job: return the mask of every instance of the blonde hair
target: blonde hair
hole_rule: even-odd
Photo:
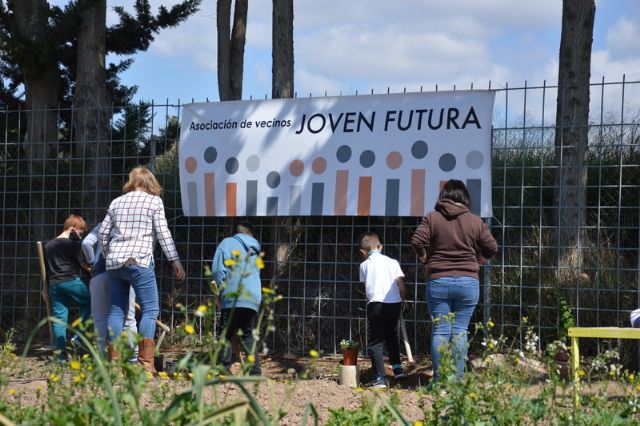
[[[154,175],[150,170],[143,166],[138,166],[130,171],[128,182],[123,186],[123,190],[125,193],[140,189],[152,195],[160,196],[162,188]]]
[[[82,233],[86,232],[87,228],[86,222],[84,220],[80,215],[71,214],[65,221],[63,227],[63,231],[70,230],[68,229],[74,228]]]

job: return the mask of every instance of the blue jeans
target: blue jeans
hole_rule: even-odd
[[[434,279],[427,282],[427,301],[433,322],[431,353],[435,379],[439,379],[439,369],[441,357],[441,347],[445,346],[452,342],[453,356],[456,367],[458,380],[462,379],[464,372],[467,355],[467,341],[468,325],[479,298],[479,281],[473,277],[455,276]],[[454,313],[453,318],[448,318],[449,313]]]
[[[111,301],[108,320],[108,326],[111,338],[120,335],[124,327],[125,317],[129,309],[130,288],[133,287],[136,296],[140,304],[142,314],[138,330],[139,334],[144,338],[154,338],[155,334],[156,322],[159,312],[158,291],[153,264],[146,268],[134,265],[107,271],[109,283],[109,289]]]
[[[80,314],[83,320],[87,320],[90,316],[91,311],[90,306],[90,293],[85,284],[78,278],[69,281],[52,285],[49,288],[52,307],[52,313],[54,317],[66,323],[68,322],[68,313],[70,307],[78,307],[80,310]],[[64,351],[66,347],[66,326],[57,323],[53,323],[52,328],[55,340],[56,348],[59,350]]]

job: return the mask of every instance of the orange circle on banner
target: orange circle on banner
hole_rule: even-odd
[[[387,166],[391,169],[397,169],[401,166],[402,162],[402,156],[398,151],[394,151],[390,153],[389,153],[386,159]]]
[[[192,156],[189,157],[185,159],[185,168],[188,173],[193,173],[196,171],[197,167],[197,159]]]
[[[303,173],[304,169],[304,163],[300,160],[297,159],[292,161],[289,167],[289,170],[292,176],[297,177],[301,175]]]
[[[325,172],[326,168],[327,168],[327,164],[326,160],[322,157],[318,157],[312,161],[312,169],[315,174],[319,175]]]

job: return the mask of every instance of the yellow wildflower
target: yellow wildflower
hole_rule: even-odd
[[[270,288],[266,287],[262,287],[262,293],[266,295],[270,294],[274,294],[276,292]]]
[[[635,385],[637,386],[635,387],[637,391],[640,391],[640,384],[637,384],[639,385]]]
[[[470,392],[468,395],[470,399],[475,399],[477,396],[478,395],[474,392]]]
[[[83,359],[87,359],[89,358],[89,354],[85,353],[82,357]]]
[[[255,356],[252,354],[251,354],[247,356],[247,361],[250,363],[254,363],[255,361]]]
[[[579,371],[578,369],[578,376],[580,377],[584,377],[586,374],[584,370],[580,369]]]
[[[629,373],[628,379],[631,381],[633,381],[635,378],[634,374],[632,372],[630,375]]]
[[[232,266],[236,264],[236,261],[233,259],[227,259],[223,261],[226,266]]]
[[[59,381],[59,375],[58,377],[55,373],[51,373],[49,376],[49,380],[55,383]]]
[[[73,327],[77,327],[81,324],[82,320],[82,318],[80,317],[78,318],[72,322],[71,326]]]
[[[424,422],[420,420],[413,422],[413,426],[424,426]]]
[[[11,396],[15,395],[16,391],[16,390],[12,388],[8,390],[9,395],[11,395]]]
[[[88,367],[87,365],[87,370],[90,371],[94,370],[93,369],[93,366],[89,365]]]
[[[491,341],[490,340],[487,344],[488,349],[489,348],[493,348],[495,346],[493,342]]]
[[[84,376],[82,375],[78,375],[73,377],[73,382],[76,383],[80,383],[84,378]]]
[[[265,265],[263,259],[261,257],[257,257],[255,261],[256,267],[259,269],[264,269]]]
[[[490,329],[494,327],[495,324],[490,320],[487,323],[487,327]]]
[[[186,324],[184,328],[185,328],[185,332],[188,334],[194,334],[195,332],[195,328],[190,324]]]
[[[319,355],[318,351],[312,349],[312,350],[309,351],[309,354],[311,358],[318,358],[319,356]]]
[[[528,318],[527,316],[523,316],[521,320],[524,323],[528,323]]]
[[[207,309],[207,306],[203,305],[199,305],[201,306],[198,306],[197,311],[199,312],[206,313]]]
[[[159,373],[158,371],[158,376],[163,379],[169,379],[169,377],[167,373],[168,372],[161,371]]]
[[[237,250],[232,250],[231,253],[234,257],[236,257],[240,256],[240,250],[239,250],[235,249]]]
[[[76,360],[72,360],[69,365],[72,370],[79,370],[81,366],[80,362]]]

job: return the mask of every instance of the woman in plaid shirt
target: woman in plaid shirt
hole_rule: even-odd
[[[129,305],[129,288],[133,287],[141,307],[142,314],[139,327],[139,333],[143,338],[140,343],[138,359],[147,371],[154,372],[155,328],[159,310],[158,291],[154,269],[153,250],[155,238],[160,242],[161,248],[172,265],[178,282],[185,279],[185,272],[180,262],[172,237],[168,228],[162,200],[159,196],[162,189],[152,172],[144,167],[135,167],[129,174],[129,179],[123,188],[125,194],[113,200],[100,228],[100,236],[105,253],[110,290],[111,304],[108,321],[108,325],[111,337],[120,335],[123,329],[125,316]],[[119,356],[110,345],[109,356],[113,359]]]

